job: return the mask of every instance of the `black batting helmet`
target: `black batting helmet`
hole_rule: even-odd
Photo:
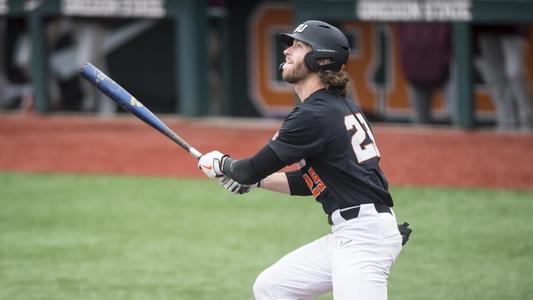
[[[304,62],[310,71],[315,72],[321,70],[326,70],[339,71],[343,65],[347,63],[350,51],[348,41],[345,35],[337,28],[325,22],[314,20],[310,20],[301,24],[294,29],[293,33],[281,33],[280,38],[283,43],[290,46],[294,39],[307,43],[312,47],[312,51],[308,52],[304,58]],[[320,65],[316,60],[321,58],[330,59],[329,63]]]

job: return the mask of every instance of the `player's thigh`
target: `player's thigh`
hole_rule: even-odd
[[[393,215],[384,213],[378,216],[355,221],[353,227],[341,232],[336,233],[337,242],[333,251],[332,268],[333,293],[336,300],[353,299],[386,299],[388,278],[390,270],[401,249],[401,236],[398,231],[396,221]]]
[[[330,234],[303,246],[293,251],[286,255],[259,275],[254,285],[254,294],[257,299],[309,299],[315,296],[331,291],[332,287],[331,282],[331,269],[329,248],[328,244],[332,238]]]

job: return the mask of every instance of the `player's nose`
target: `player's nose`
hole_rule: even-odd
[[[285,48],[283,52],[283,53],[285,56],[286,57],[290,55],[290,49],[292,49],[292,46]]]

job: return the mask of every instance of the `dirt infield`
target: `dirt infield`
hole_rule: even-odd
[[[39,172],[59,172],[199,177],[203,175],[196,167],[196,161],[170,141],[133,117],[125,116],[107,119],[79,116],[34,116],[0,115],[0,170]],[[415,185],[533,189],[533,134],[513,133],[502,134],[489,131],[473,131],[469,132],[453,129],[435,129],[378,125],[373,129],[383,158],[382,167],[392,185]],[[281,123],[276,121],[225,120],[215,119],[195,120],[170,117],[162,119],[173,129],[201,152],[217,149],[237,157],[251,155],[270,139]]]

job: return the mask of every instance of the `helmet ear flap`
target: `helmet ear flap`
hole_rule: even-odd
[[[304,55],[304,62],[308,69],[312,72],[316,72],[320,69],[320,65],[318,64],[316,54],[318,53],[315,51],[310,51]]]
[[[336,55],[329,52],[313,50],[305,54],[304,58],[304,62],[308,69],[312,72],[317,72],[320,70],[328,70],[337,71],[341,70],[342,66],[337,62]],[[330,62],[322,65],[318,63],[318,59],[328,59]]]

